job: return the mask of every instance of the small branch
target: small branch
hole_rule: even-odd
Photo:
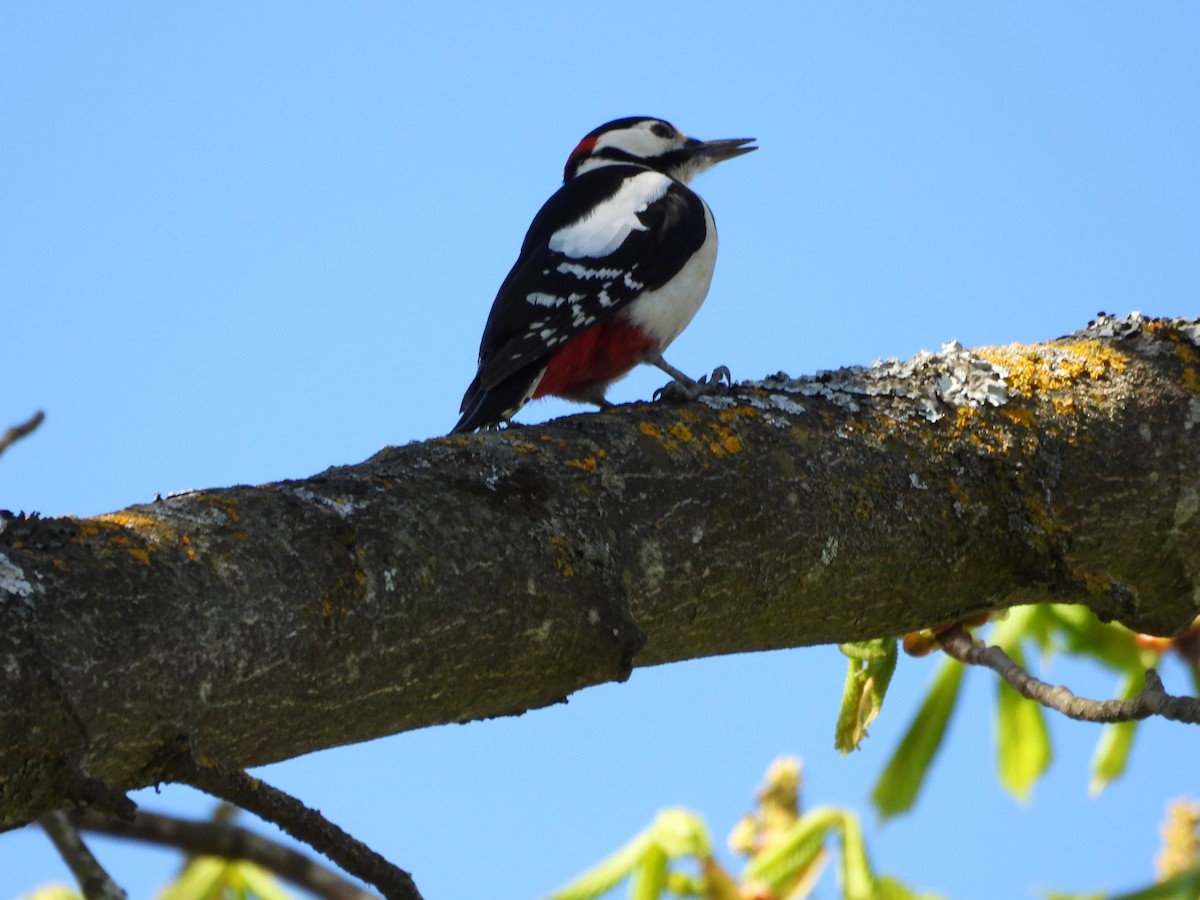
[[[301,853],[248,829],[222,821],[197,821],[139,811],[131,821],[120,821],[89,810],[82,810],[71,815],[70,820],[77,828],[122,838],[178,848],[191,855],[246,860],[267,869],[285,880],[326,900],[375,900],[376,895],[366,891]]]
[[[250,811],[325,855],[347,872],[374,886],[389,900],[422,900],[409,873],[393,865],[380,855],[295,798],[242,771],[195,761],[185,757],[176,779]]]
[[[28,420],[21,424],[9,427],[0,437],[0,456],[10,446],[31,433],[39,427],[44,420],[44,412],[38,411]]]
[[[1078,697],[1065,687],[1040,681],[1020,667],[999,647],[976,643],[968,632],[959,624],[940,634],[939,640],[946,653],[963,663],[988,667],[1000,674],[1012,687],[1024,696],[1074,719],[1102,723],[1110,723],[1144,719],[1153,715],[1185,723],[1200,724],[1200,701],[1194,698],[1173,696],[1166,693],[1159,677],[1153,669],[1147,669],[1144,688],[1134,697],[1124,700],[1095,700]]]
[[[126,900],[126,892],[117,886],[86,846],[75,826],[63,811],[59,810],[43,814],[39,822],[72,872],[87,900]]]

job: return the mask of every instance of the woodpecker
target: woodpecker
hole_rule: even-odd
[[[709,206],[687,186],[693,177],[715,164],[755,150],[754,138],[702,141],[688,137],[664,119],[631,116],[610,122],[587,134],[567,157],[563,185],[541,208],[527,232],[517,260],[497,293],[480,342],[477,373],[464,395],[454,432],[468,432],[507,421],[532,399],[554,395],[607,408],[606,388],[640,363],[651,363],[670,375],[689,397],[701,391],[706,379],[696,382],[665,362],[661,354],[690,322],[708,293],[717,254],[717,233]]]

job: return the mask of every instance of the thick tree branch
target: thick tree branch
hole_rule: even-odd
[[[119,792],[183,775],[173,749],[182,738],[232,770],[432,724],[511,714],[550,704],[587,685],[625,678],[632,667],[694,657],[894,635],[1022,602],[1074,601],[1142,631],[1169,634],[1193,621],[1200,601],[1200,322],[1102,318],[1086,330],[1047,344],[943,352],[795,380],[780,376],[693,404],[639,404],[486,435],[443,438],[384,450],[366,462],[294,482],[193,492],[89,519],[0,516],[0,809],[0,827],[16,825],[68,804],[74,767]]]
[[[300,852],[247,829],[224,821],[197,821],[141,811],[130,821],[115,819],[87,809],[70,814],[70,820],[78,829],[138,841],[176,848],[191,856],[211,856],[249,861],[274,873],[281,878],[325,900],[372,900],[377,897]]]
[[[1063,685],[1051,685],[1036,678],[1014,662],[1000,647],[977,643],[963,626],[954,626],[939,634],[938,640],[945,652],[962,663],[987,667],[999,674],[1008,684],[1025,697],[1076,720],[1100,723],[1111,723],[1145,719],[1154,716],[1191,724],[1200,724],[1200,700],[1167,694],[1155,670],[1147,669],[1144,688],[1133,697],[1122,700],[1097,700],[1078,697]]]

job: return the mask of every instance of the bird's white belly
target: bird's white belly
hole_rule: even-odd
[[[704,204],[706,235],[705,241],[674,278],[661,288],[643,293],[624,312],[625,319],[649,334],[658,342],[661,353],[688,325],[706,298],[714,271],[717,252],[717,236],[714,221],[708,206]]]

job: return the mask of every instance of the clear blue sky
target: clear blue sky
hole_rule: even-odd
[[[0,428],[46,409],[43,429],[0,459],[0,507],[54,514],[100,514],[171,491],[300,477],[365,458],[381,447],[443,434],[454,423],[489,305],[534,213],[557,185],[566,155],[590,128],[617,116],[655,114],[702,138],[757,136],[762,149],[698,179],[722,231],[722,249],[710,300],[667,358],[695,375],[723,362],[741,379],[904,357],[954,338],[970,345],[1049,339],[1083,326],[1097,310],[1197,316],[1200,305],[1200,5],[1193,2],[751,3],[456,4],[340,3],[71,4],[42,0],[0,6],[0,319],[5,363]],[[414,873],[427,898],[532,898],[556,887],[640,829],[661,805],[688,805],[708,817],[721,844],[774,755],[805,757],[808,802],[861,806],[931,666],[904,660],[889,705],[863,751],[844,761],[830,749],[843,663],[829,648],[714,660],[637,672],[628,684],[585,691],[563,706],[513,719],[437,729],[296,759],[263,772]],[[935,781],[913,816],[867,832],[878,867],[959,899],[1031,896],[1033,888],[1121,889],[1149,880],[1164,801],[1199,789],[1196,730],[1150,723],[1140,737],[1130,776],[1094,801],[1085,795],[1093,728],[1056,721],[1057,762],[1026,808],[1002,795],[993,777],[989,679],[976,672]],[[66,875],[38,831],[0,835],[0,898]],[[96,841],[114,875],[140,898],[172,874],[175,856]],[[188,791],[139,794],[145,808],[202,813],[208,803]],[[651,370],[618,384],[613,400],[646,398],[664,377]],[[1107,676],[1055,666],[1053,674],[1105,695],[1115,687]],[[546,402],[522,413],[526,423],[563,414],[568,406]],[[1168,687],[1185,689],[1180,670],[1167,669]]]

